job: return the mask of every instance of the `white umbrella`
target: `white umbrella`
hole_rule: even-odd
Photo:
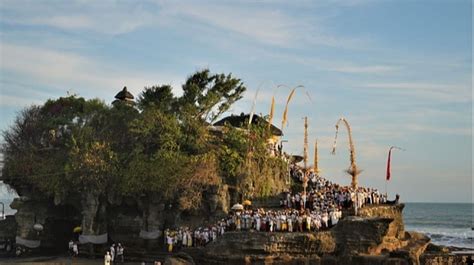
[[[233,205],[231,209],[234,210],[238,211],[238,210],[242,211],[244,208],[245,207],[241,204],[237,203]]]

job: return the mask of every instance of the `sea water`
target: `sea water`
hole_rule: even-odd
[[[421,232],[429,236],[434,244],[470,248],[474,248],[473,242],[474,232],[473,228],[474,224],[473,214],[474,204],[468,203],[405,203],[405,208],[403,212],[404,216],[405,230]]]

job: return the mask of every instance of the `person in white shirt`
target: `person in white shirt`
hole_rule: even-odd
[[[124,249],[122,245],[120,244],[122,243],[118,243],[116,257],[117,257],[117,261],[123,263],[124,261]]]
[[[187,232],[183,232],[182,237],[182,246],[185,247],[188,245],[188,236]]]
[[[321,220],[323,225],[323,228],[328,228],[328,216],[327,212],[323,212],[321,216]]]
[[[112,260],[111,256],[109,252],[108,251],[104,257],[104,265],[110,265],[112,261]]]
[[[259,231],[260,231],[261,225],[261,219],[259,215],[258,214],[255,216],[256,222],[255,220],[256,224],[256,230]]]
[[[332,226],[336,225],[338,223],[338,219],[337,212],[338,211],[334,210],[330,212],[330,217]]]
[[[114,262],[115,256],[115,244],[111,244],[113,245],[110,247],[110,254],[112,263]]]
[[[293,232],[293,220],[292,216],[290,216],[287,218],[288,228],[288,232]]]
[[[70,256],[71,255],[73,255],[73,247],[74,243],[72,239],[69,241],[68,248]]]
[[[77,257],[79,253],[78,248],[78,247],[77,243],[74,243],[73,246],[73,255]]]

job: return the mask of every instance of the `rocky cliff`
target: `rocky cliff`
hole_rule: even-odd
[[[82,235],[91,236],[104,236],[107,242],[121,242],[129,246],[134,246],[138,252],[142,249],[156,249],[160,245],[163,229],[168,228],[175,228],[181,226],[195,227],[207,224],[213,224],[217,220],[226,216],[232,204],[236,202],[241,196],[226,184],[217,186],[209,187],[203,195],[202,204],[197,210],[189,211],[180,210],[177,202],[165,201],[155,194],[145,194],[138,198],[89,193],[85,192],[81,196],[62,198],[50,198],[26,189],[18,190],[19,197],[11,204],[11,208],[16,209],[15,220],[17,225],[16,230],[16,240],[28,247],[55,249],[60,252],[67,250],[68,240],[78,236],[73,233],[73,229],[78,226],[82,228]],[[273,190],[271,194],[279,194],[284,186],[284,180],[277,178],[273,181],[281,183]],[[97,252],[102,251],[100,244],[95,244],[95,247],[89,246],[83,249],[84,251]],[[35,224],[42,224],[43,231],[38,231],[34,229]]]
[[[342,219],[336,226],[329,230],[311,233],[274,233],[250,231],[228,232],[203,248],[194,248],[186,250],[193,260],[179,256],[167,261],[171,264],[284,264],[378,264],[382,265],[423,264],[465,264],[470,253],[455,253],[446,248],[438,247],[429,243],[430,239],[423,234],[405,231],[402,216],[404,204],[369,206],[360,209],[357,216],[349,216]],[[180,224],[200,223],[204,218],[178,212],[163,203],[154,203],[150,208],[150,200],[142,198],[141,203],[124,198],[121,204],[107,207],[106,216],[109,240],[124,242],[127,247],[128,256],[149,254],[160,248],[161,239],[142,233],[144,225],[158,229],[167,224],[176,221]],[[60,246],[65,247],[71,233],[74,224],[81,224],[82,219],[77,218],[77,211],[72,207],[65,207],[49,201],[41,201],[23,196],[11,205],[20,212],[15,216],[16,222],[9,218],[9,225],[0,221],[0,229],[8,232],[10,236],[16,233],[17,237],[40,241],[42,247],[63,249],[53,242],[61,242]],[[31,227],[36,223],[44,223],[44,230],[36,233]],[[104,246],[95,246],[95,250],[101,253],[105,251]]]
[[[420,264],[420,258],[429,243],[430,239],[422,234],[404,231],[402,212],[404,205],[392,205],[368,206],[359,211],[358,216],[346,217],[330,230],[312,233],[282,233],[244,232],[229,232],[216,241],[211,243],[204,249],[202,254],[195,257],[197,263],[202,264]]]

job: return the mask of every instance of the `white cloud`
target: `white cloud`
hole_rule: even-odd
[[[342,65],[331,69],[330,70],[338,72],[347,73],[368,73],[377,74],[391,72],[398,70],[400,68],[384,65],[378,65],[360,66],[356,65],[346,66]]]
[[[427,83],[405,82],[395,82],[391,83],[369,83],[364,86],[370,88],[375,88],[405,90],[419,90],[437,92],[448,92],[454,90],[452,89],[458,90],[463,87],[455,85],[443,84]]]
[[[320,45],[332,47],[355,48],[366,47],[367,40],[359,38],[340,36],[326,30],[323,24],[324,15],[313,14],[316,18],[311,20],[297,12],[288,12],[288,6],[284,6],[277,3],[244,3],[209,1],[186,1],[182,2],[168,1],[123,2],[111,1],[91,2],[76,0],[65,3],[55,2],[29,2],[7,1],[2,6],[2,21],[13,24],[32,26],[46,26],[69,31],[84,31],[110,35],[114,35],[128,33],[147,26],[160,27],[167,27],[180,30],[183,34],[189,28],[197,29],[201,32],[191,32],[197,35],[215,33],[216,29],[239,37],[243,36],[258,43],[288,47],[298,47],[304,45]],[[318,5],[307,3],[302,6],[296,5],[291,8],[301,9],[308,5]],[[198,23],[203,27],[195,27]]]
[[[7,106],[8,107],[15,107],[22,106],[20,107],[28,106],[36,104],[40,104],[43,103],[42,101],[37,99],[38,98],[26,97],[22,96],[22,97],[7,95],[4,94],[0,95],[0,106],[3,107]]]
[[[38,1],[36,2],[28,1],[24,2],[12,1],[4,1],[2,5],[2,20],[8,23],[32,26],[38,26],[42,25],[65,30],[81,30],[110,35],[122,34],[130,32],[140,27],[157,22],[153,18],[153,13],[139,3],[131,4],[125,2],[109,1],[91,2],[78,0],[76,1],[68,1],[67,3]]]
[[[168,3],[163,6],[165,16],[178,17],[186,19],[192,19],[216,28],[218,28],[243,35],[262,43],[281,45],[288,45],[295,37],[295,29],[298,28],[299,20],[294,20],[281,12],[276,10],[268,10],[264,9],[256,10],[249,8],[244,8],[240,6],[216,4],[192,4],[188,3],[184,4]]]
[[[472,129],[467,127],[464,128],[460,127],[448,127],[432,126],[420,124],[408,124],[404,126],[404,127],[406,131],[419,132],[435,134],[459,135],[465,135],[467,136],[472,135]]]
[[[2,43],[0,47],[1,62],[0,63],[0,72],[3,74],[7,72],[13,73],[21,78],[35,82],[35,86],[45,86],[51,88],[55,88],[63,96],[67,90],[71,90],[82,95],[87,94],[97,95],[97,91],[110,91],[108,93],[114,93],[124,86],[128,87],[130,91],[136,95],[146,86],[158,84],[172,84],[176,93],[180,93],[180,86],[184,79],[178,78],[176,74],[165,73],[159,74],[143,72],[135,69],[124,69],[119,66],[106,65],[100,62],[72,53],[46,49]],[[16,100],[2,100],[2,104],[10,104],[24,105],[24,99],[20,100],[16,94],[20,91],[8,91],[6,87],[2,93],[10,93],[10,98]]]
[[[472,101],[471,96],[471,88],[468,86],[460,84],[447,84],[435,83],[413,82],[386,82],[382,83],[368,83],[360,85],[359,87],[374,89],[406,96],[414,96],[438,101],[449,102],[468,102]]]

